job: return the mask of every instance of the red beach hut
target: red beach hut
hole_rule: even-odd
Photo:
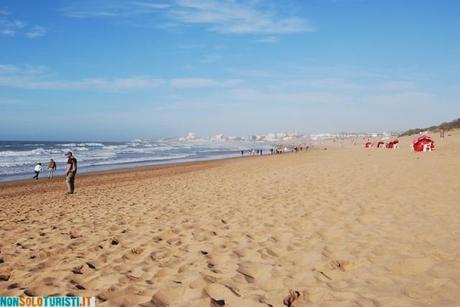
[[[394,140],[390,142],[387,144],[387,148],[390,149],[398,148],[399,146],[399,140],[397,139],[395,140]]]
[[[376,147],[379,148],[384,148],[385,146],[385,142],[384,141],[380,141],[378,142]]]
[[[365,148],[371,148],[373,144],[372,143],[368,141],[368,142],[365,143]]]
[[[431,137],[430,137],[426,135],[423,135],[413,140],[413,142],[412,147],[414,151],[419,152],[433,151],[435,148],[435,144]]]

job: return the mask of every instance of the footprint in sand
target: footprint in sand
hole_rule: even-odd
[[[70,239],[76,239],[80,237],[81,237],[81,235],[75,232],[70,232],[69,235]]]
[[[27,296],[32,297],[37,296],[37,294],[34,290],[30,289],[26,289],[25,291],[24,289],[24,294]]]
[[[307,292],[305,291],[302,293],[296,290],[289,290],[289,295],[284,298],[283,303],[285,306],[290,307],[300,307],[307,306],[308,301],[307,296]]]
[[[96,297],[100,302],[104,302],[108,300],[107,294],[103,293],[99,293],[101,294],[96,295]]]
[[[344,272],[348,270],[350,266],[351,265],[349,261],[345,260],[335,260],[330,263],[332,269],[338,269]]]
[[[80,290],[84,290],[87,289],[83,286],[79,284],[76,284],[75,287]]]
[[[87,266],[92,269],[96,269],[96,267],[94,263],[88,261],[87,263],[86,261]]]
[[[77,274],[83,274],[83,272],[84,266],[83,265],[77,266],[71,269],[72,273]]]
[[[7,289],[15,289],[19,287],[19,284],[17,283],[13,283],[9,285],[8,285]]]
[[[151,301],[154,305],[155,306],[174,306],[175,302],[181,298],[184,294],[185,290],[185,288],[181,286],[177,286],[173,287],[168,287],[162,288],[156,292]]]
[[[216,307],[225,306],[225,300],[221,299],[223,300],[216,300],[212,298],[211,297],[211,302],[210,306],[212,307]]]
[[[72,279],[71,281],[70,279],[70,283],[74,285],[75,287],[76,288],[80,290],[84,290],[87,289],[78,282]]]
[[[143,249],[141,248],[132,248],[131,250],[131,254],[132,253],[136,255],[139,255],[143,253]]]
[[[229,286],[217,283],[210,283],[205,289],[206,294],[211,298],[211,306],[225,306],[226,304],[230,304],[230,306],[238,306],[238,301],[240,298],[240,294],[236,290]],[[224,305],[218,305],[222,303]]]

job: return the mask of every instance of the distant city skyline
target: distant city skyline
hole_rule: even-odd
[[[201,135],[252,135],[283,131],[297,131],[303,134],[349,132],[401,131],[417,127],[425,127],[460,117],[460,1],[341,0],[230,1],[196,0],[154,1],[150,0],[46,1],[5,0],[0,5],[0,140],[123,140],[182,136],[191,131]]]

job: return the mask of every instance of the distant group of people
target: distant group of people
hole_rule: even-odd
[[[263,155],[263,149],[250,149],[252,150],[247,150],[247,153],[250,155],[254,155],[252,156],[259,155]],[[244,156],[245,150],[241,150],[241,156]]]
[[[289,146],[277,146],[273,148],[270,149],[272,155],[273,154],[280,154],[288,152],[299,152],[304,150],[304,148],[306,152],[309,148],[310,147],[306,145],[305,147],[300,145],[298,146],[293,146],[295,147]]]
[[[271,155],[276,154],[281,154],[284,152],[297,152],[305,150],[305,151],[309,150],[309,146],[305,145],[306,146],[299,145],[297,146],[286,146],[280,147],[282,146],[277,146],[270,148],[270,153]],[[241,150],[241,156],[244,156],[246,151],[249,155],[263,155],[264,152],[263,149],[252,149],[250,150]]]
[[[77,171],[77,160],[70,151],[65,154],[66,158],[67,157],[65,178],[68,194],[73,194],[75,190],[75,179]],[[53,179],[57,168],[56,162],[52,158],[48,163],[48,179]],[[32,178],[38,181],[40,173],[44,170],[43,169],[42,163],[39,162],[35,165],[34,170],[35,174]]]

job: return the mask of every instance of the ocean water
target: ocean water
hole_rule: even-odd
[[[268,150],[269,146],[265,144],[255,144],[251,142],[213,142],[205,140],[189,141],[170,140],[164,141],[139,141],[125,142],[64,142],[0,141],[0,181],[5,181],[28,178],[33,176],[33,168],[37,162],[41,162],[44,168],[43,177],[47,175],[47,162],[52,158],[57,162],[57,175],[62,175],[65,171],[65,164],[67,160],[64,154],[71,150],[78,161],[79,172],[87,172],[159,164],[205,160],[209,160],[240,156],[241,150],[262,149]]]

